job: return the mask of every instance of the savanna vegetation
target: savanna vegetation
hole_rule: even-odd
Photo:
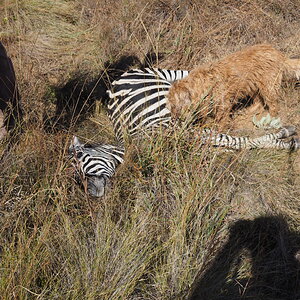
[[[144,138],[128,145],[125,164],[120,166],[108,192],[102,199],[90,198],[76,182],[70,172],[67,150],[72,135],[76,134],[85,141],[115,143],[114,133],[105,112],[105,85],[121,71],[135,66],[149,65],[175,69],[191,69],[196,65],[218,59],[247,45],[264,42],[269,42],[289,56],[300,56],[300,0],[208,0],[202,1],[150,0],[1,0],[0,5],[0,38],[14,64],[24,111],[22,133],[13,145],[6,139],[0,145],[1,157],[0,170],[0,299],[256,299],[300,299],[300,164],[299,153],[271,150],[227,152],[200,146],[188,129],[168,131],[153,138]],[[300,126],[300,93],[292,82],[284,86],[280,115],[284,124]]]

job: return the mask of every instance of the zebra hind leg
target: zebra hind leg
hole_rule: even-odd
[[[295,126],[287,126],[284,127],[276,133],[272,133],[261,136],[256,138],[252,138],[245,136],[239,137],[235,137],[227,134],[221,133],[216,133],[215,131],[208,129],[204,129],[200,135],[200,139],[202,144],[210,144],[216,147],[223,147],[229,149],[241,150],[242,149],[275,149],[298,150],[300,147],[300,142],[298,138],[293,138],[289,141],[285,141],[281,140],[296,134]]]
[[[299,138],[295,138],[293,137],[288,141],[284,141],[282,140],[290,137],[294,135],[296,135],[296,128],[293,126],[286,126],[282,128],[276,133],[272,133],[261,136],[261,137],[249,139],[248,145],[247,149],[268,149],[266,148],[275,149],[284,149],[294,151],[298,150],[300,147],[300,142]]]

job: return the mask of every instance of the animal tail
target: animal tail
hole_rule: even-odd
[[[287,71],[288,75],[288,77],[295,79],[300,80],[300,59],[292,58],[288,58],[286,62]]]

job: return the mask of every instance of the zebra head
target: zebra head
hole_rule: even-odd
[[[118,165],[123,162],[124,148],[110,145],[97,144],[93,145],[81,143],[75,135],[69,148],[69,154],[75,170],[81,179],[86,191],[91,195],[97,197],[102,197],[104,194],[111,177],[113,176]]]

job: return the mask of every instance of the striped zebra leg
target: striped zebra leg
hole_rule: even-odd
[[[300,142],[298,138],[293,138],[289,141],[283,141],[282,139],[290,137],[296,133],[295,129],[296,128],[292,126],[282,127],[282,129],[276,133],[272,133],[261,136],[256,138],[252,138],[244,136],[240,137],[234,137],[230,135],[221,133],[217,133],[209,129],[204,129],[201,134],[200,138],[203,144],[212,144],[213,146],[239,150],[244,149],[275,149],[298,150],[300,147]]]

